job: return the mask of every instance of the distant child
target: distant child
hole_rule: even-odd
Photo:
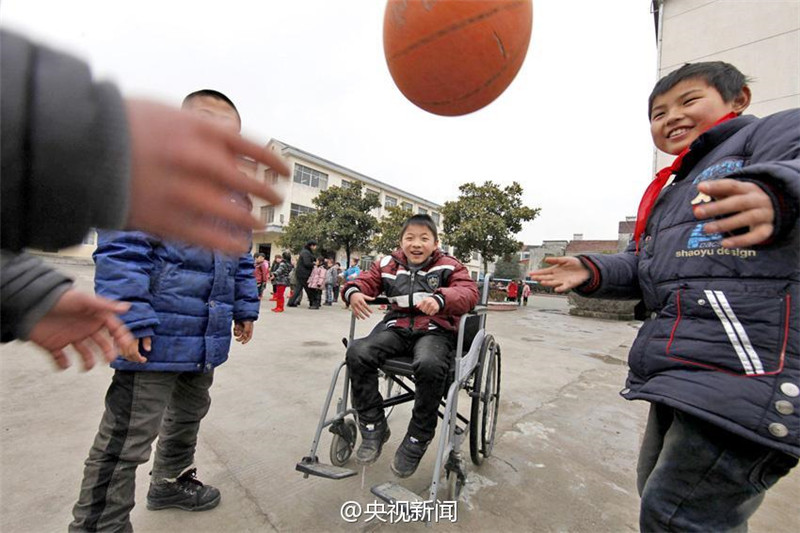
[[[275,255],[272,263],[270,266],[270,281],[272,285],[272,295],[269,301],[275,301],[276,299],[275,293],[277,289],[277,285],[274,281],[274,277],[273,275],[283,257],[279,254]]]
[[[257,253],[255,260],[255,268],[254,273],[257,286],[259,300],[261,300],[264,291],[267,286],[269,279],[269,269],[266,260],[266,256],[262,253]]]
[[[360,258],[354,256],[351,260],[351,264],[349,268],[345,270],[344,274],[345,282],[354,281],[359,275],[361,271],[359,264]]]
[[[440,251],[436,225],[429,215],[413,215],[402,226],[400,248],[374,264],[356,279],[345,284],[342,291],[356,318],[365,319],[372,313],[368,303],[383,292],[392,302],[391,310],[383,320],[386,328],[375,332],[365,338],[354,340],[347,349],[346,355],[362,441],[355,458],[359,464],[371,464],[377,460],[390,433],[385,417],[378,385],[378,369],[387,358],[412,355],[416,390],[412,417],[406,434],[394,457],[391,468],[396,475],[404,478],[413,474],[435,433],[439,403],[444,393],[445,383],[456,343],[455,337],[460,317],[474,307],[479,299],[476,285],[463,264]]]
[[[340,272],[338,267],[339,263],[334,263],[333,259],[330,258],[326,259],[327,269],[325,280],[325,301],[323,305],[330,306],[334,303],[338,293],[338,280]]]
[[[260,307],[253,272],[253,257],[249,252],[236,257],[135,231],[99,231],[95,254],[95,292],[107,298],[130,303],[130,310],[121,317],[136,339],[124,347],[112,366],[115,371],[105,399],[105,410],[85,467],[79,498],[73,510],[74,521],[69,526],[70,531],[132,531],[129,514],[134,505],[136,468],[150,460],[152,442],[158,439],[147,496],[147,508],[153,510],[172,508],[203,512],[219,505],[221,491],[196,479],[195,454],[200,424],[211,404],[209,392],[216,367],[227,360],[232,339],[245,343],[250,340]],[[187,95],[182,105],[186,111],[238,132],[241,125],[237,109],[225,95],[209,89]],[[247,212],[251,209],[247,198],[232,196],[231,200]]]
[[[273,281],[276,287],[275,295],[276,307],[270,310],[274,312],[283,312],[285,308],[285,292],[290,283],[290,276],[294,269],[291,259],[291,254],[287,251],[282,254],[278,261],[278,265],[273,274]]]
[[[528,300],[529,297],[531,293],[531,289],[528,283],[524,282],[523,281],[522,292],[522,296],[523,306],[527,306]]]
[[[638,464],[638,487],[641,497],[640,524],[641,531],[746,531],[748,518],[756,511],[767,490],[797,464],[800,452],[800,230],[797,217],[800,200],[800,109],[788,110],[760,119],[742,114],[752,100],[746,78],[734,66],[721,62],[688,63],[660,80],[651,93],[649,105],[652,138],[658,149],[678,157],[672,165],[658,173],[640,203],[633,241],[625,254],[546,258],[551,267],[536,271],[533,278],[561,293],[573,288],[585,296],[643,299],[645,321],[627,358],[630,370],[622,397],[652,402]]]
[[[320,258],[315,259],[313,267],[307,283],[309,289],[310,309],[320,310],[321,302],[321,298],[322,290],[325,286],[326,270],[323,265],[323,260]]]

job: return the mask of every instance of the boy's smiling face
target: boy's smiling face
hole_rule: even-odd
[[[401,248],[405,255],[410,265],[419,265],[424,263],[438,247],[439,243],[431,231],[427,226],[410,223],[401,237]]]
[[[668,91],[654,98],[650,116],[651,132],[655,146],[663,152],[676,155],[681,152],[722,117],[731,112],[739,114],[750,104],[750,92],[746,85],[739,95],[729,102],[725,102],[719,92],[702,78],[691,78],[678,83]]]

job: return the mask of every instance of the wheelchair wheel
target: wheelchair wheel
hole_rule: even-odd
[[[351,419],[347,419],[341,425],[339,429],[333,432],[333,436],[330,448],[330,459],[332,464],[336,466],[344,466],[351,456],[355,446],[357,433],[356,423]]]
[[[481,465],[485,459],[491,455],[494,443],[499,405],[501,363],[499,347],[491,335],[487,335],[483,342],[477,367],[475,371],[474,387],[472,397],[469,438],[470,442],[470,454],[472,461],[475,465]]]

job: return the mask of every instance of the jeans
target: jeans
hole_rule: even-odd
[[[637,487],[641,496],[640,527],[641,532],[674,531],[713,532],[720,531],[747,531],[747,521],[761,504],[766,491],[797,464],[799,459],[750,441],[684,412],[659,404],[652,403],[637,468]]]
[[[408,426],[408,434],[422,441],[428,441],[433,438],[438,420],[437,413],[446,383],[455,345],[453,333],[443,331],[414,331],[406,329],[390,328],[372,334],[365,338],[354,340],[347,349],[346,358],[352,384],[353,402],[361,421],[367,423],[377,422],[383,418],[382,404],[383,400],[379,391],[378,378],[378,368],[389,358],[412,355],[415,381],[415,400],[411,419]]]
[[[334,284],[327,284],[326,282],[325,289],[325,303],[327,304],[331,304],[335,302]]]
[[[74,520],[69,527],[69,531],[132,531],[129,515],[134,505],[135,474],[137,466],[150,460],[152,441],[158,438],[151,479],[176,478],[193,464],[199,426],[210,407],[209,389],[213,381],[213,373],[137,372],[116,370],[106,396],[105,408],[95,440],[86,463],[78,501],[73,509]]]

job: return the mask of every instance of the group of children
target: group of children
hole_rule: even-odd
[[[800,194],[800,111],[791,109],[762,119],[741,115],[751,101],[747,79],[734,67],[720,61],[686,65],[657,82],[649,101],[651,132],[657,148],[678,158],[653,181],[640,204],[634,240],[622,254],[548,258],[551,267],[533,272],[533,278],[561,293],[573,289],[589,297],[641,299],[642,326],[629,354],[630,373],[623,397],[651,402],[652,406],[638,463],[641,531],[703,531],[744,530],[768,488],[796,466],[800,452],[800,236],[798,217]],[[237,340],[248,341],[258,312],[257,290],[249,257],[224,258],[183,245],[160,242],[140,233],[101,234],[97,252],[97,293],[131,303],[131,311],[121,316],[140,342],[122,349],[107,399],[106,413],[89,459],[72,530],[129,529],[135,467],[149,459],[151,441],[160,436],[147,507],[204,510],[219,504],[220,492],[197,481],[192,466],[199,424],[208,409],[213,369],[227,358],[232,319]],[[383,293],[392,303],[380,329],[351,343],[346,354],[361,439],[355,458],[362,465],[376,462],[390,434],[378,386],[378,370],[388,357],[412,354],[415,377],[415,400],[410,422],[390,466],[399,478],[413,474],[435,433],[439,403],[452,357],[458,319],[478,302],[478,289],[462,264],[439,249],[437,226],[428,215],[413,215],[402,227],[399,248],[344,284],[341,294],[359,320],[371,316],[369,302]],[[190,99],[186,107],[239,120],[228,98],[208,94]],[[292,258],[285,253],[270,276],[278,288],[287,285]],[[320,264],[297,278],[304,290],[328,282]],[[121,283],[119,272],[136,272],[129,283]],[[190,284],[180,281],[188,274],[201,276]],[[188,341],[177,345],[175,335],[184,333]],[[227,275],[234,283],[218,285]],[[752,254],[732,253],[746,247]],[[275,290],[281,306],[283,290]]]
[[[527,306],[528,300],[530,296],[531,292],[530,286],[525,282],[521,280],[511,280],[506,288],[507,296],[507,301],[512,302],[516,302],[518,306],[523,305]]]
[[[285,308],[285,291],[291,286],[292,292],[289,299],[293,299],[296,293],[305,289],[297,277],[291,255],[288,251],[275,256],[271,266],[267,265],[265,253],[258,253],[255,258],[254,273],[258,289],[258,297],[262,300],[263,293],[271,282],[273,290],[270,300],[277,303],[272,312],[283,312]],[[305,281],[305,288],[309,296],[309,308],[314,309],[319,309],[320,305],[331,306],[339,299],[339,290],[342,280],[345,276],[341,271],[340,263],[329,257],[317,257],[313,259],[311,271]],[[352,258],[353,267],[347,270],[357,269],[358,258]],[[325,293],[325,302],[321,302],[323,289]]]

